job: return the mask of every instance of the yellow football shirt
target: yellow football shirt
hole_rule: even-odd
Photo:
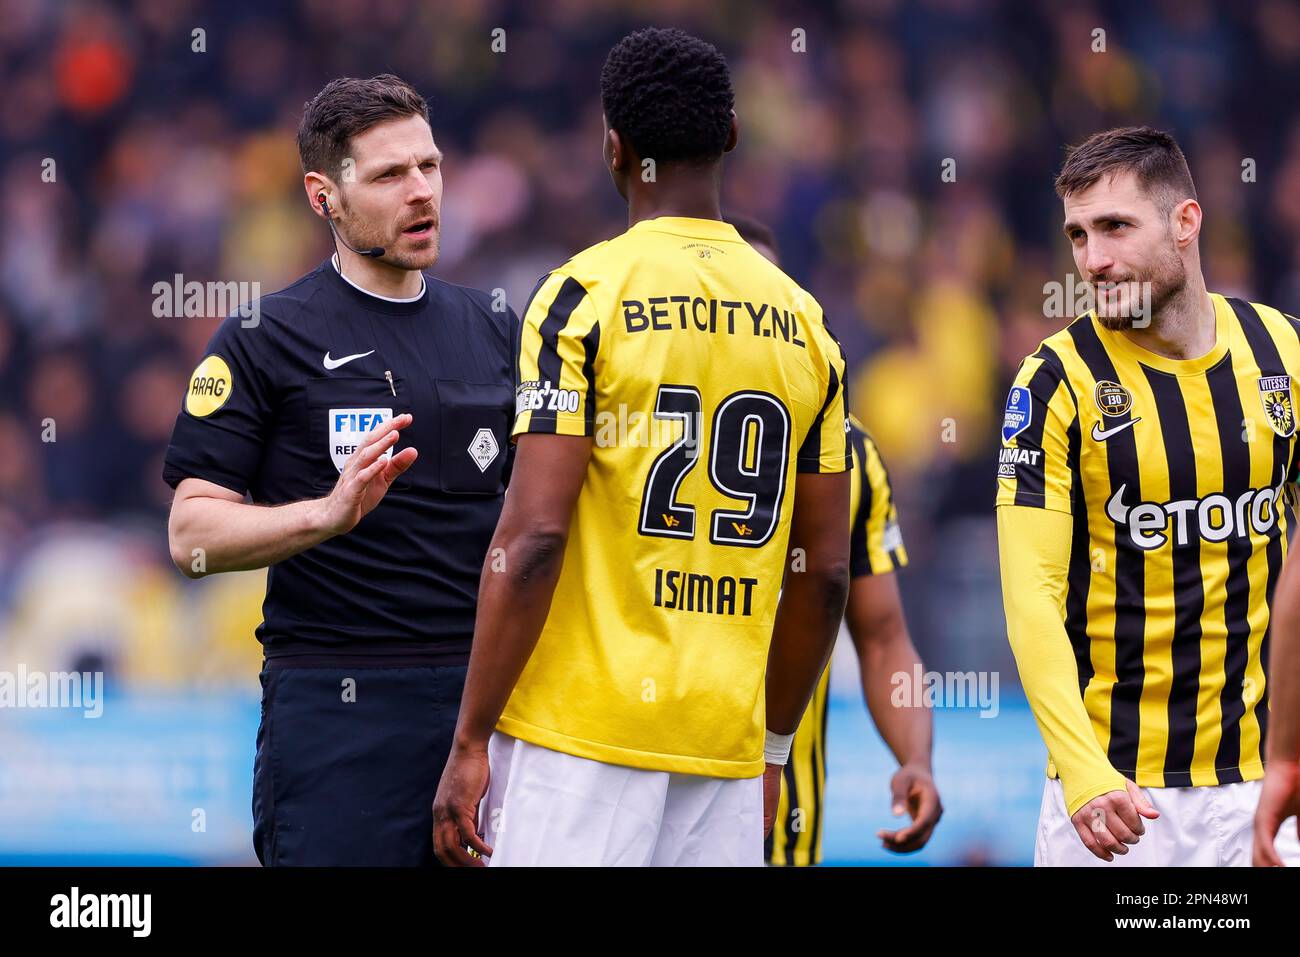
[[[499,730],[534,744],[601,761],[647,769],[733,778],[762,774],[765,668],[786,557],[797,473],[846,471],[851,465],[842,349],[826,327],[817,302],[721,221],[662,217],[637,223],[624,234],[580,253],[540,281],[523,316],[518,353],[515,436],[528,431],[593,437],[593,452],[573,516],[560,577],[543,631],[498,724]],[[514,482],[545,481],[546,476],[516,475]]]
[[[1286,554],[1291,521],[1286,504],[1300,461],[1291,377],[1300,373],[1300,321],[1266,305],[1210,293],[1216,324],[1216,346],[1203,357],[1179,361],[1150,353],[1086,313],[1043,342],[1039,350],[1024,360],[1008,397],[999,456],[997,505],[1042,508],[1069,513],[1074,527],[1062,616],[1076,662],[1079,694],[1110,766],[1142,787],[1183,787],[1234,783],[1262,778],[1270,694],[1266,676],[1270,600]],[[1088,796],[1066,793],[1073,812]],[[1035,586],[1031,582],[1003,581],[1003,590]],[[1068,755],[1051,754],[1049,777]],[[1030,696],[1040,721],[1051,710]]]

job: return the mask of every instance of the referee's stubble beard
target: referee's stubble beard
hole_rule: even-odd
[[[440,210],[443,186],[441,167],[442,156],[435,143],[429,126],[420,116],[408,116],[382,122],[352,138],[351,151],[355,164],[355,181],[336,184],[330,204],[337,230],[357,250],[383,246],[385,254],[375,259],[360,256],[340,246],[340,256],[348,256],[353,270],[367,271],[367,265],[410,271],[428,270],[436,263],[440,250]]]

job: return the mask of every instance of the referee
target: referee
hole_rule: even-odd
[[[423,275],[438,260],[442,157],[433,139],[424,98],[397,76],[333,80],[307,105],[297,136],[308,202],[335,230],[337,254],[298,281],[258,302],[257,323],[226,318],[190,379],[165,460],[164,479],[177,490],[168,527],[174,563],[188,576],[270,566],[262,622],[256,633],[265,654],[252,805],[256,854],[264,865],[432,865],[431,805],[455,726],[473,630],[478,581],[508,481],[512,345],[518,319],[508,310],[495,310],[489,296]]]

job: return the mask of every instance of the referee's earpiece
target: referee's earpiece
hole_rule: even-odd
[[[341,242],[348,248],[359,255],[371,258],[379,258],[385,254],[385,249],[378,246],[363,250],[355,248],[339,235],[332,221],[332,215],[326,193],[322,191],[317,194],[317,200],[322,209],[332,236],[336,242]]]

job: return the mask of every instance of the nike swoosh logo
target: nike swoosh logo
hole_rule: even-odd
[[[1109,429],[1103,430],[1100,427],[1100,422],[1095,422],[1092,431],[1092,438],[1097,441],[1104,441],[1116,435],[1140,421],[1142,417],[1137,417]]]
[[[323,365],[326,370],[333,370],[353,360],[367,356],[376,351],[373,349],[368,352],[350,355],[336,359],[332,359],[328,350],[323,359]]]

